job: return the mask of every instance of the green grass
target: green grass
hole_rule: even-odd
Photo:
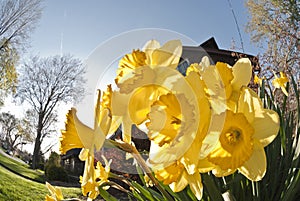
[[[29,168],[29,165],[21,163],[5,156],[0,153],[0,164],[1,164],[13,171],[18,173],[28,178],[44,183],[45,182],[44,173],[36,170],[33,170]]]
[[[45,200],[45,196],[49,193],[45,185],[40,183],[34,182],[17,175],[4,168],[0,166],[0,200],[11,201],[19,200],[24,201],[34,201]],[[61,187],[62,191],[65,198],[79,197],[81,194],[81,190],[78,188],[69,188]]]
[[[0,196],[0,200],[11,201],[19,200],[24,201],[34,201],[45,200],[45,196],[50,193],[49,192],[45,185],[45,180],[43,172],[39,170],[33,170],[29,168],[29,165],[21,163],[12,159],[7,157],[0,153],[0,163],[1,164],[9,169],[4,168],[0,164]],[[63,194],[65,198],[75,198],[81,197],[81,188],[71,188],[61,187]],[[19,174],[36,181],[32,181],[16,174],[11,171],[17,172]]]

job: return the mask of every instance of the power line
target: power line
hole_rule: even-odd
[[[242,51],[245,52],[244,49],[243,41],[242,38],[239,26],[237,20],[235,13],[230,0],[227,0],[230,8],[233,15],[234,19],[236,25],[240,40]]]

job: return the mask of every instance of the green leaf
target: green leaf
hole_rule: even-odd
[[[211,199],[211,200],[216,201],[223,201],[223,199],[221,193],[217,187],[216,186],[212,178],[213,177],[207,174],[202,174],[201,177],[202,175],[203,182],[205,189],[206,190],[208,194]]]
[[[144,188],[144,187],[137,183],[137,182],[134,181],[130,183],[133,185],[139,192],[140,190],[140,193],[144,196],[145,196],[146,199],[151,201],[155,201],[155,200],[150,192]]]
[[[103,188],[99,188],[99,192],[102,198],[106,199],[104,200],[113,201],[118,201],[118,199],[113,196],[107,192],[108,191],[101,189]]]

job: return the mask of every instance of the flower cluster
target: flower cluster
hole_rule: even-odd
[[[147,164],[157,179],[166,185],[169,185],[174,192],[182,191],[188,185],[199,201],[202,196],[203,188],[200,174],[211,171],[217,177],[226,176],[238,171],[252,181],[257,181],[262,179],[266,171],[266,157],[264,148],[274,140],[279,130],[279,116],[272,110],[264,109],[261,100],[253,90],[247,87],[252,75],[252,68],[250,60],[246,58],[239,59],[233,66],[221,62],[211,65],[208,58],[204,57],[200,63],[190,65],[187,69],[185,77],[176,70],[181,57],[182,47],[180,40],[169,41],[162,46],[156,40],[150,40],[142,50],[135,50],[131,53],[127,54],[120,60],[115,81],[118,89],[113,91],[110,84],[102,96],[99,91],[95,109],[95,124],[93,129],[86,126],[76,117],[76,111],[73,107],[67,115],[66,129],[62,131],[60,151],[64,153],[73,148],[83,148],[80,155],[81,159],[86,161],[84,174],[81,180],[83,194],[94,200],[99,193],[98,187],[108,180],[108,175],[110,163],[106,161],[106,167],[94,166],[94,150],[99,150],[102,146],[107,135],[114,132],[121,124],[123,143],[131,144],[131,126],[146,127],[148,137],[151,142]]]

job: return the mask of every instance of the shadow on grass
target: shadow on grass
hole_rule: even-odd
[[[29,165],[20,163],[20,162],[15,161],[12,159],[6,157],[0,153],[0,165],[14,173],[27,179],[41,183],[45,183],[45,179],[44,174],[36,170],[29,169]]]

